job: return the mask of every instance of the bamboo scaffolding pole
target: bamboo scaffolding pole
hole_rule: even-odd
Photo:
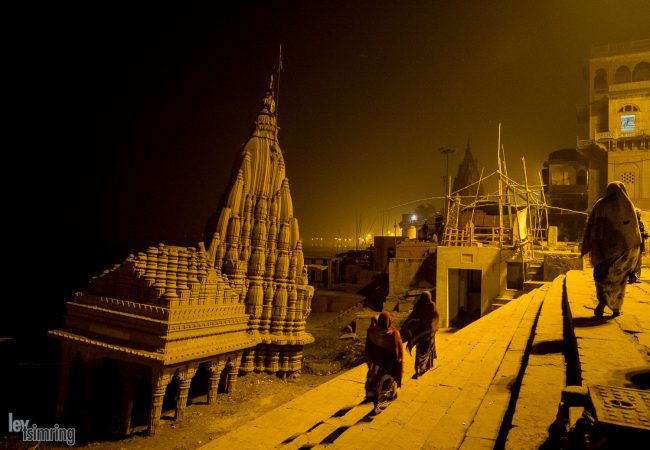
[[[498,130],[498,144],[497,148],[498,168],[499,177],[498,184],[499,200],[498,198],[499,218],[499,246],[502,247],[503,243],[503,216],[502,207],[503,203],[502,192],[502,169],[500,149],[501,145],[501,123],[499,123]]]
[[[549,207],[548,207],[545,196],[545,190],[543,186],[542,191],[542,200],[544,205],[545,205],[544,209],[546,228],[546,237],[547,247],[548,245],[548,227],[549,229],[548,211]],[[541,185],[542,184],[543,185],[543,181],[542,176],[540,171],[538,171],[538,177]]]
[[[474,215],[476,204],[478,200],[479,190],[480,192],[480,182],[477,186],[477,188],[474,202],[472,206],[472,212],[470,220],[473,226]],[[480,177],[479,181],[483,176],[484,168],[482,168]]]
[[[528,215],[530,218],[531,228],[533,231],[533,243],[535,239],[535,226],[536,220],[533,222],[532,218],[530,202],[530,192],[528,186],[528,182],[526,166],[525,157],[522,157],[522,162],[524,175],[524,179],[526,190],[526,199],[528,211]],[[533,258],[535,257],[534,248],[534,244],[531,247],[531,257]]]

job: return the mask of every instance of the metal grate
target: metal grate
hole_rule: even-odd
[[[650,430],[650,391],[601,385],[589,385],[589,393],[594,406],[598,422],[605,424],[627,427],[646,430]]]

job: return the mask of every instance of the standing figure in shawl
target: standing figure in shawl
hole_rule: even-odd
[[[368,329],[365,347],[365,360],[368,366],[368,371],[365,385],[366,393],[366,400],[372,400],[375,407],[375,413],[379,413],[389,401],[394,400],[397,396],[397,388],[401,386],[403,367],[403,346],[399,330],[391,324],[391,316],[387,311],[383,311],[378,317],[371,319],[371,324]]]
[[[600,198],[595,204],[588,219],[582,246],[582,256],[590,251],[591,261],[594,267],[593,277],[595,282],[598,304],[594,311],[594,315],[598,318],[602,317],[606,305],[613,311],[613,316],[618,316],[623,303],[628,278],[635,270],[640,253],[641,237],[635,209],[627,194],[624,184],[619,181],[609,183],[604,197]]]
[[[434,361],[437,356],[435,341],[435,334],[438,330],[439,326],[439,313],[437,309],[436,303],[429,291],[425,291],[419,297],[414,304],[413,309],[406,320],[403,324],[400,330],[402,338],[407,344],[407,348],[410,354],[413,347],[416,348],[414,380],[425,373],[434,366]]]
[[[645,251],[645,241],[650,237],[649,233],[645,230],[645,226],[641,219],[641,210],[637,208],[636,212],[641,238],[640,253],[634,273],[630,275],[628,280],[628,284],[635,283],[641,283],[642,258]]]

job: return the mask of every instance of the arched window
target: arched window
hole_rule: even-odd
[[[576,172],[574,168],[570,166],[553,165],[551,169],[551,185],[574,185],[576,180]]]
[[[586,185],[587,183],[587,171],[584,169],[580,169],[577,173],[576,180],[576,184],[579,185]]]
[[[594,79],[594,89],[605,89],[607,86],[607,75],[604,69],[598,69],[595,74]]]
[[[646,62],[641,62],[635,66],[632,78],[632,81],[641,81],[650,80],[650,63]]]
[[[626,105],[625,105],[618,110],[619,113],[628,112],[640,111],[640,110],[636,105],[628,104]]]
[[[616,70],[615,74],[615,78],[614,82],[617,83],[626,83],[631,81],[632,77],[632,75],[630,69],[626,66],[621,66]]]

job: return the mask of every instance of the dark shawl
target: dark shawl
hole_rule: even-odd
[[[594,206],[588,219],[582,246],[582,254],[591,253],[591,261],[594,266],[608,259],[612,259],[620,256],[625,252],[641,244],[641,239],[637,217],[634,206],[628,197],[623,183],[615,180],[608,185],[605,196],[599,199]]]
[[[376,325],[373,320],[367,332],[365,351],[365,360],[368,365],[373,364],[377,364],[385,370],[396,381],[397,385],[401,387],[402,376],[403,346],[399,331],[397,328],[392,325],[390,315],[387,311],[383,311],[376,320]]]
[[[435,302],[429,292],[423,292],[415,303],[412,311],[402,326],[400,331],[403,338],[407,343],[407,348],[410,354],[411,349],[420,341],[429,337],[435,334],[439,327],[439,313]]]

